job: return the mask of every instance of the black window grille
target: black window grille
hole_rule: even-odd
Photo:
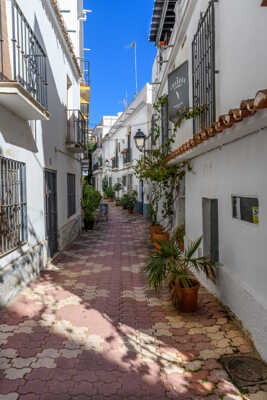
[[[169,135],[168,134],[168,100],[167,100],[162,104],[161,109],[161,132],[162,144],[166,143],[168,139]]]
[[[127,176],[125,175],[126,176],[122,176],[122,185],[125,187],[127,184]]]
[[[67,176],[67,189],[68,207],[68,218],[76,213],[76,191],[75,178],[75,174],[68,173]]]
[[[0,232],[1,236],[0,241],[0,256],[22,245],[27,239],[27,212],[26,189],[26,167],[24,163],[0,157]]]
[[[214,5],[217,0],[211,0],[205,13],[201,16],[196,34],[195,35],[192,44],[192,67],[193,89],[193,106],[196,107],[202,105],[206,107],[205,111],[201,113],[198,117],[194,118],[193,125],[193,129],[194,133],[199,133],[203,128],[208,127],[211,123],[215,122],[216,116],[215,80],[215,5]]]

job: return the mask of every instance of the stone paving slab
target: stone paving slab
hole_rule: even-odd
[[[218,360],[223,355],[239,352],[243,354],[253,351],[251,345],[212,295],[201,289],[199,310],[193,315],[179,314],[169,301],[169,292],[162,293],[160,297],[146,287],[143,269],[146,258],[150,254],[148,228],[142,217],[128,214],[120,209],[111,207],[109,222],[101,224],[97,230],[84,234],[57,257],[49,268],[2,311],[0,317],[0,400],[152,400],[172,399],[187,400],[242,400],[242,395],[230,380]],[[250,398],[256,400],[266,400],[266,388],[262,387]]]

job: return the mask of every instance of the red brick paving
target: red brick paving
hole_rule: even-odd
[[[232,384],[217,360],[223,354],[239,351],[240,345],[250,350],[250,346],[236,327],[228,321],[224,311],[211,294],[201,291],[199,312],[191,315],[181,315],[170,305],[168,292],[159,297],[145,287],[145,277],[142,271],[146,257],[150,254],[147,225],[141,216],[130,216],[124,211],[111,207],[110,221],[92,232],[84,234],[55,259],[53,265],[15,299],[0,315],[0,335],[1,343],[0,366],[0,400],[128,400],[197,399],[218,400],[230,394],[236,395],[233,400],[241,399],[239,391]],[[238,345],[234,344],[233,338],[239,338]]]

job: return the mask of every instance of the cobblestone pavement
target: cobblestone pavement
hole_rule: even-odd
[[[202,289],[200,295],[200,307],[197,313],[190,315],[180,314],[172,307],[167,293],[157,298],[154,292],[145,288],[145,278],[142,271],[145,260],[149,253],[147,227],[141,216],[131,216],[124,211],[112,208],[110,221],[99,229],[83,235],[56,258],[53,265],[15,299],[0,315],[0,400],[98,400],[102,399],[117,400],[151,400],[172,399],[241,400],[241,395],[217,361],[221,355],[236,352],[246,353],[252,350],[242,333],[229,319],[214,297]]]

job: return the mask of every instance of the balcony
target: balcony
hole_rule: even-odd
[[[66,147],[70,152],[77,153],[82,153],[85,151],[87,143],[86,144],[87,130],[87,122],[80,111],[81,110],[67,110],[67,130]]]
[[[46,62],[46,55],[35,34],[31,28],[15,0],[0,3],[0,104],[14,113],[24,120],[49,120],[49,114],[47,111],[47,85]]]
[[[90,62],[87,60],[82,60],[81,63],[81,69],[83,72],[82,79],[81,77],[80,89],[81,103],[85,102],[88,103],[89,103],[90,99]]]

